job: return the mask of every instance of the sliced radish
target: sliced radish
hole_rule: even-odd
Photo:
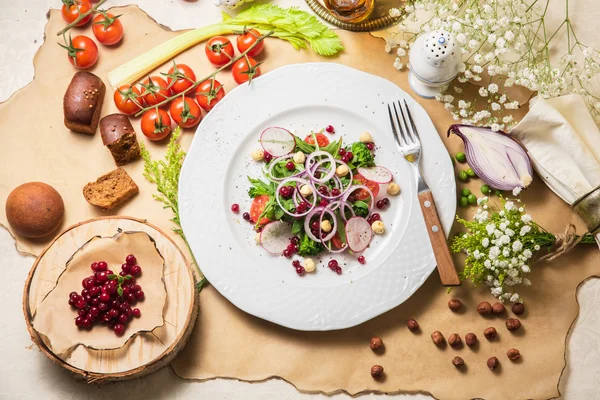
[[[263,131],[260,138],[260,142],[263,149],[274,157],[278,157],[286,155],[292,152],[295,148],[295,140],[293,134],[284,128],[278,127],[270,127]]]
[[[346,237],[349,248],[355,253],[359,253],[365,250],[371,242],[373,235],[373,233],[370,225],[366,219],[362,217],[355,216],[348,220],[345,226]]]
[[[368,180],[381,184],[389,183],[394,178],[390,170],[384,167],[380,166],[376,166],[374,167],[361,167],[357,169],[359,173],[363,176]]]
[[[290,242],[290,238],[293,237],[290,224],[282,221],[273,221],[264,226],[260,235],[260,244],[268,253],[280,255],[286,249]]]

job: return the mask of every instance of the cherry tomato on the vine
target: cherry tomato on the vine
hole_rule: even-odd
[[[169,91],[165,88],[167,88],[167,82],[162,78],[158,76],[149,76],[140,83],[142,89],[140,90],[145,102],[149,106],[153,106],[158,104],[165,100],[169,97]]]
[[[237,36],[237,47],[240,53],[243,53],[255,43],[261,35],[256,29],[251,29],[245,31],[242,35]],[[264,47],[264,41],[261,41],[246,54],[251,57],[254,57],[261,53]]]
[[[116,106],[123,114],[131,115],[135,114],[141,110],[143,106],[143,98],[138,88],[134,86],[122,85],[115,91],[113,98]]]
[[[210,39],[207,43],[205,47],[205,52],[209,61],[215,65],[222,66],[228,63],[234,56],[234,51],[233,46],[228,38],[221,36],[217,36]]]
[[[173,60],[173,67],[170,68],[167,74],[161,73],[167,77],[167,87],[172,94],[178,94],[183,92],[187,89],[191,87],[196,79],[196,77],[193,71],[190,67],[185,64],[177,64]]]
[[[61,11],[62,16],[65,21],[70,24],[76,20],[80,15],[85,13],[91,10],[92,6],[89,0],[62,0],[63,5]],[[76,26],[82,26],[86,24],[92,17],[92,13],[91,13],[77,23]]]
[[[201,110],[197,103],[192,98],[180,96],[173,100],[170,107],[170,114],[174,122],[182,128],[189,128],[198,124],[201,119]]]
[[[94,41],[88,37],[84,36],[77,36],[74,38],[69,37],[69,42],[65,45],[59,43],[60,46],[67,50],[69,62],[77,68],[80,69],[87,69],[93,66],[98,61],[98,48]]]
[[[116,16],[110,13],[102,12],[93,18],[92,30],[97,40],[104,45],[113,45],[121,41],[124,32],[123,30],[123,26],[119,19],[120,15]]]
[[[243,57],[235,62],[232,68],[232,72],[235,82],[239,84],[250,81],[254,78],[260,76],[261,72],[258,64],[253,58],[249,57]]]
[[[171,131],[171,119],[166,111],[154,108],[147,111],[142,115],[141,124],[142,133],[152,141],[156,141],[164,139]]]
[[[204,110],[208,111],[212,109],[225,95],[225,91],[222,85],[218,81],[213,79],[208,80],[203,82],[197,87],[196,92],[196,99],[198,103]]]

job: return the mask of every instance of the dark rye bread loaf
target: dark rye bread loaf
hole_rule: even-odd
[[[96,130],[100,116],[103,101],[105,93],[105,85],[99,77],[89,72],[81,71],[74,75],[66,91],[63,99],[64,121],[66,127],[71,130],[79,133],[94,134]]]
[[[123,114],[111,114],[104,117],[100,120],[100,131],[103,144],[108,148],[117,166],[120,166],[138,158],[140,155],[140,149],[135,132],[127,116]]]
[[[98,178],[95,182],[91,182],[85,185],[83,189],[83,194],[87,202],[104,210],[110,210],[121,205],[131,197],[139,192],[139,188],[123,168],[118,168]]]

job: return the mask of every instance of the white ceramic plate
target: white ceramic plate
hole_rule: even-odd
[[[282,67],[254,80],[251,85],[242,85],[232,90],[201,122],[185,161],[180,178],[179,204],[182,227],[200,267],[212,285],[236,306],[253,315],[290,328],[302,330],[332,330],[355,326],[399,305],[416,291],[435,268],[434,256],[416,197],[416,183],[408,165],[399,154],[391,133],[386,105],[388,101],[406,99],[420,133],[423,149],[421,164],[424,176],[433,192],[445,231],[449,232],[455,213],[456,203],[455,182],[450,158],[425,110],[390,81],[334,63],[307,63]],[[298,276],[289,259],[271,255],[255,243],[252,225],[242,219],[242,211],[248,211],[251,201],[247,194],[250,185],[246,176],[262,177],[262,163],[253,162],[250,156],[252,150],[260,147],[258,142],[261,131],[270,126],[280,126],[294,130],[301,138],[330,124],[336,128],[336,134],[330,137],[335,140],[341,135],[346,143],[357,141],[361,132],[370,131],[376,144],[376,163],[389,168],[402,189],[400,197],[390,197],[391,207],[380,213],[387,229],[385,235],[376,237],[364,254],[367,262],[361,266],[352,255],[334,255],[344,270],[341,276],[327,269],[327,262],[332,258],[328,253],[321,256],[315,273]],[[229,209],[234,202],[240,204],[240,214],[235,214]],[[378,199],[386,195],[383,184]]]

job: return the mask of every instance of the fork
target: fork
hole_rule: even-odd
[[[388,104],[388,111],[393,134],[401,154],[411,166],[417,182],[418,199],[425,222],[427,230],[434,253],[441,281],[444,286],[460,286],[460,280],[456,271],[446,240],[431,191],[421,176],[419,164],[421,152],[421,145],[417,129],[405,99],[403,100],[404,108],[400,102]]]

